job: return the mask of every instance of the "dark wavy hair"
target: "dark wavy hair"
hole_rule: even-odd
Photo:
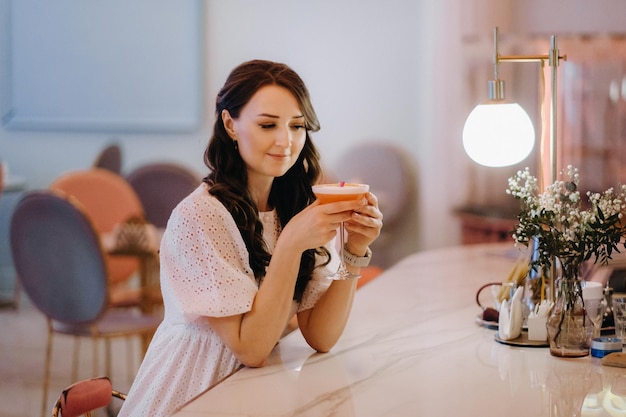
[[[249,263],[259,284],[264,276],[271,257],[263,238],[263,227],[258,214],[258,209],[248,189],[248,177],[245,164],[234,145],[233,141],[227,133],[221,115],[223,110],[227,110],[234,119],[238,118],[242,109],[260,88],[269,85],[276,85],[286,88],[294,95],[305,118],[306,137],[304,146],[297,161],[283,176],[275,178],[269,196],[269,206],[276,209],[281,227],[285,226],[290,219],[315,200],[311,187],[321,175],[321,168],[318,151],[312,142],[309,133],[320,130],[318,119],[310,100],[309,92],[301,78],[290,68],[284,64],[261,60],[253,60],[241,64],[232,71],[216,98],[216,118],[213,134],[205,151],[204,161],[211,173],[203,179],[209,186],[209,193],[215,196],[232,214],[249,253]],[[315,264],[316,254],[326,257],[326,264],[331,257],[325,247],[303,251],[293,298],[300,303],[306,285],[310,281]]]

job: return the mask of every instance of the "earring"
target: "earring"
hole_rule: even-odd
[[[233,140],[234,149],[237,151],[238,151],[238,144],[237,140]]]

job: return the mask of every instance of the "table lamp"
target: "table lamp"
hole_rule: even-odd
[[[557,175],[557,114],[556,110],[557,98],[557,70],[560,60],[566,60],[566,56],[559,55],[555,35],[551,36],[549,53],[545,55],[522,55],[508,56],[500,55],[498,51],[498,27],[494,27],[494,55],[495,79],[489,83],[489,101],[476,107],[467,118],[463,131],[463,144],[468,155],[476,162],[485,166],[496,167],[508,166],[520,162],[530,154],[534,143],[534,129],[528,115],[518,104],[509,102],[504,99],[504,81],[498,78],[498,65],[502,62],[532,62],[541,64],[541,74],[542,86],[545,90],[544,74],[543,69],[547,61],[551,69],[549,160],[546,161],[544,153],[546,146],[543,125],[542,131],[540,159],[541,171],[540,179],[541,188],[545,188],[545,172],[549,170],[549,185],[555,182]],[[554,280],[550,280],[550,299],[554,300]],[[545,91],[542,95],[542,120],[543,118],[543,103],[545,96]],[[555,276],[554,263],[550,275]]]

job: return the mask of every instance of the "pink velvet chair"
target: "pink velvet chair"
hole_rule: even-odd
[[[92,168],[84,170],[71,171],[60,176],[51,183],[50,189],[63,193],[76,199],[81,205],[100,236],[112,232],[116,226],[131,219],[143,219],[145,214],[140,199],[128,182],[121,176],[111,171],[101,168]],[[133,257],[105,255],[110,286],[110,300],[113,305],[122,307],[140,305],[141,292],[128,285],[131,277],[139,271],[139,260]]]
[[[106,377],[100,377],[96,378],[78,381],[64,389],[55,404],[52,413],[52,417],[78,417],[82,415],[90,416],[92,411],[106,407],[110,408],[111,402],[113,398],[117,398],[121,400],[126,400],[126,394],[113,390],[110,379]]]
[[[380,209],[384,215],[383,228],[380,236],[372,245],[373,257],[371,267],[362,269],[363,281],[358,285],[363,285],[378,275],[385,269],[397,261],[395,257],[400,251],[403,242],[396,239],[396,235],[404,231],[412,222],[416,222],[417,211],[414,206],[417,199],[416,181],[414,168],[405,150],[395,145],[381,141],[372,141],[357,144],[344,152],[338,159],[331,169],[332,175],[337,181],[364,183],[369,184],[370,190],[378,197]]]

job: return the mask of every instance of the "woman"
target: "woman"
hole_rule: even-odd
[[[161,283],[166,314],[152,341],[119,416],[165,416],[242,366],[258,367],[263,365],[292,317],[297,313],[298,325],[308,344],[317,351],[326,352],[336,343],[344,328],[350,311],[356,284],[355,280],[333,281],[326,278],[339,263],[333,241],[340,222],[345,221],[347,236],[346,250],[354,256],[364,257],[383,225],[375,196],[370,193],[361,201],[349,201],[319,205],[310,189],[320,176],[319,155],[308,133],[319,130],[319,124],[304,83],[296,73],[285,65],[266,61],[249,61],[233,70],[217,97],[215,127],[204,158],[210,172],[201,186],[179,204],[170,217],[161,245]]]

